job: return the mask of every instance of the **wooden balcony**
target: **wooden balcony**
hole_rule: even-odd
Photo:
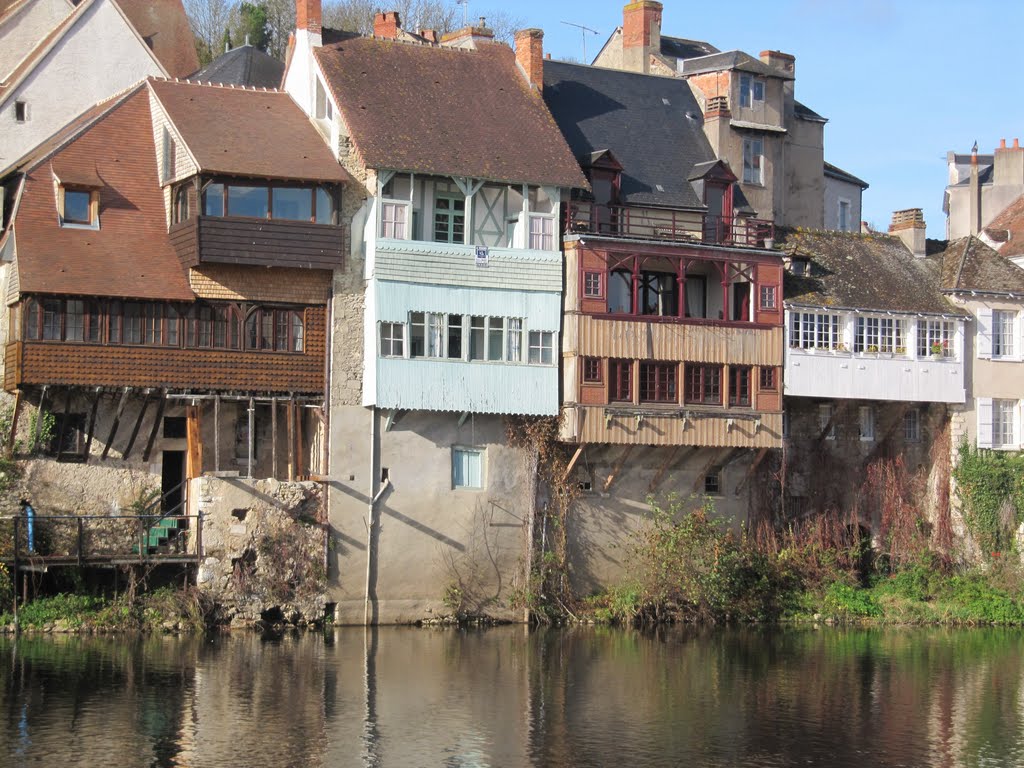
[[[195,216],[171,226],[169,233],[172,244],[184,266],[189,268],[211,263],[256,266],[333,270],[342,266],[345,243],[345,227],[305,222],[205,216]]]
[[[573,202],[566,206],[565,234],[587,234],[619,238],[759,248],[771,248],[774,237],[774,225],[771,221],[742,217],[723,217],[691,212],[623,206],[600,205],[586,202]]]

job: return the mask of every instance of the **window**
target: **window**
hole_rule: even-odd
[[[905,353],[906,337],[906,320],[888,317],[883,318],[875,317],[857,317],[855,330],[854,351],[861,352]]]
[[[245,350],[250,351],[302,352],[304,348],[304,327],[302,311],[258,307],[249,310],[245,325]],[[238,349],[237,324],[233,307],[216,307],[213,316],[213,347]]]
[[[162,181],[167,181],[173,179],[175,175],[176,165],[176,144],[168,129],[164,126],[162,137],[162,161],[161,165],[162,177]]]
[[[765,81],[750,74],[740,74],[740,107],[762,107],[764,100]]]
[[[91,225],[95,223],[93,199],[93,194],[87,190],[68,188],[62,188],[63,202],[63,213],[61,219],[62,223],[86,225]]]
[[[440,242],[463,243],[465,236],[464,230],[465,222],[465,198],[449,193],[437,195],[434,202],[434,240]]]
[[[453,488],[476,489],[483,489],[483,474],[484,450],[467,448],[453,447],[452,452],[452,482]]]
[[[380,341],[381,355],[385,357],[404,357],[404,323],[382,322],[380,325]]]
[[[861,441],[875,441],[875,413],[873,407],[869,406],[861,406],[859,409],[859,435]]]
[[[462,336],[463,334],[463,316],[453,314],[448,316],[447,347],[447,357],[451,359],[463,359],[463,354]]]
[[[771,285],[762,285],[760,288],[760,309],[764,311],[772,311],[777,310],[777,286]]]
[[[175,188],[174,193],[172,216],[173,223],[179,223],[185,221],[190,217],[188,189],[188,185],[181,185]]]
[[[765,391],[776,391],[778,386],[777,381],[776,369],[773,367],[760,367],[760,390]]]
[[[633,297],[632,274],[627,270],[616,269],[610,272],[608,296],[608,313],[616,313],[633,314]]]
[[[853,231],[851,223],[851,204],[849,200],[841,199],[838,202],[838,229],[841,231]]]
[[[16,122],[21,123],[27,122],[30,116],[29,107],[26,101],[16,101],[15,104],[15,113],[14,113]]]
[[[918,324],[918,335],[917,344],[919,357],[926,357],[930,355],[943,358],[951,359],[955,357],[954,341],[955,327],[953,321],[933,320],[921,320]]]
[[[602,363],[601,359],[593,357],[586,357],[582,359],[583,382],[587,384],[600,383],[603,381],[603,376]]]
[[[1017,400],[992,400],[992,448],[1017,448],[1016,423]]]
[[[616,402],[632,402],[632,362],[625,360],[610,360],[609,365],[609,381],[610,385],[609,400]]]
[[[410,357],[417,358],[439,358],[444,357],[444,344],[445,338],[444,325],[445,315],[437,313],[412,312],[410,316]]]
[[[704,481],[704,491],[705,495],[719,495],[721,491],[721,468],[712,468],[705,474]]]
[[[381,209],[381,238],[406,239],[406,226],[409,206],[405,203],[389,202],[383,202]]]
[[[600,272],[584,271],[583,292],[584,298],[601,298],[604,296],[603,287],[603,274]]]
[[[840,350],[845,348],[842,342],[840,319],[839,315],[793,312],[790,317],[790,337],[789,344],[791,348]]]
[[[743,143],[743,183],[763,185],[764,181],[763,176],[763,164],[764,142],[762,138],[744,138]]]
[[[729,406],[750,406],[751,402],[750,393],[750,388],[751,368],[744,366],[730,366],[729,371]]]
[[[678,286],[676,274],[646,271],[641,273],[640,284],[640,296],[641,314],[661,316],[675,316],[678,312],[678,303],[677,292]]]
[[[248,218],[314,222],[320,224],[333,224],[336,204],[336,192],[328,187],[281,184],[271,185],[255,182],[240,184],[209,183],[202,192],[202,213],[207,216],[228,216]]]
[[[994,310],[992,314],[992,358],[1012,358],[1016,352],[1014,342],[1017,311]]]
[[[549,251],[554,249],[554,217],[534,214],[529,216],[529,247],[532,249]]]
[[[673,403],[678,402],[677,387],[677,363],[648,363],[640,363],[639,371],[640,379],[640,402],[656,402]]]
[[[921,438],[920,425],[920,411],[914,407],[905,412],[903,422],[904,439],[908,442],[919,442]]]
[[[826,440],[836,440],[836,428],[834,418],[834,407],[830,404],[820,404],[818,410],[818,421],[819,431],[823,433]]]
[[[531,364],[539,364],[550,365],[554,363],[554,332],[549,332],[531,331],[529,334],[529,355],[528,362]]]
[[[47,449],[48,454],[59,455],[63,458],[74,459],[80,459],[84,458],[86,435],[86,416],[82,413],[64,413],[60,414],[52,414],[55,420],[54,431]]]
[[[722,405],[722,390],[721,385],[722,371],[721,366],[707,365],[696,365],[686,364],[686,378],[685,401],[689,403],[700,403],[712,405]]]
[[[228,185],[227,190],[227,215],[231,216],[251,218],[267,218],[269,214],[269,201],[266,187],[260,186],[238,185]]]
[[[506,361],[511,362],[521,362],[523,358],[523,331],[521,318],[508,318],[507,323],[506,346]],[[543,334],[532,331],[529,335],[530,351],[529,349],[529,363],[543,362],[550,365],[551,352],[553,343],[551,338],[552,334]],[[545,341],[541,336],[547,336],[546,342],[547,346],[547,360],[539,359],[544,357],[544,345]],[[540,356],[538,360],[534,359],[535,353]]]
[[[316,119],[329,121],[333,119],[333,113],[332,104],[327,94],[324,85],[318,76],[315,80],[315,99],[314,112]]]

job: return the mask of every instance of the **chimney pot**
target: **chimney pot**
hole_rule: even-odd
[[[1006,144],[1006,139],[1001,137],[1000,142],[999,149],[1006,149],[1007,145]]]
[[[1014,138],[1013,143],[1013,148],[1015,149],[1019,149],[1020,147],[1018,138]]]
[[[543,30],[535,28],[528,28],[516,32],[514,37],[516,61],[531,88],[537,91],[543,91]]]

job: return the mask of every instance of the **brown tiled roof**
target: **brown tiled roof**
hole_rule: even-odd
[[[335,43],[315,49],[315,55],[366,167],[516,182],[587,188],[587,182],[539,94],[532,92],[517,67],[512,49],[497,43],[483,45],[477,50],[455,49],[352,36],[327,35]]]
[[[1017,293],[1024,292],[1024,270],[1009,261],[1001,252],[997,252],[972,235],[952,242],[946,250],[934,258],[941,260],[942,272],[942,289],[946,291],[977,291],[1001,293]]]
[[[344,182],[352,179],[341,167],[318,132],[288,94],[283,92],[246,89],[153,79],[150,85],[193,157],[203,172],[285,179]]]
[[[781,241],[787,254],[811,259],[810,275],[801,276],[786,273],[784,291],[787,303],[812,306],[834,306],[838,308],[882,311],[963,314],[946,300],[939,289],[939,262],[934,259],[913,257],[898,237],[883,235],[869,235],[824,231],[778,231],[777,242]]]
[[[995,230],[996,232],[991,235],[995,241],[1002,241],[1006,243],[998,251],[1005,259],[1024,255],[1024,194],[1007,207],[986,227],[986,231]]]
[[[138,33],[150,46],[155,56],[159,60],[170,77],[183,78],[197,71],[200,67],[195,45],[195,38],[181,0],[115,0]]]
[[[157,174],[156,154],[147,89],[139,86],[78,135],[25,166],[24,191],[13,222],[17,240],[17,262],[22,292],[180,300],[194,300],[187,276],[168,239],[164,201]],[[63,168],[97,174],[104,184],[100,191],[100,229],[61,228],[58,223],[51,163]]]

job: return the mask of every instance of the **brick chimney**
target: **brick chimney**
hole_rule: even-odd
[[[543,88],[543,30],[535,28],[528,28],[516,32],[514,37],[516,60],[517,64],[532,89],[541,92]]]
[[[397,39],[400,26],[400,19],[398,11],[384,11],[375,13],[373,33],[375,37],[385,39]]]
[[[917,208],[894,211],[889,229],[889,234],[899,237],[910,252],[917,258],[922,258],[926,256],[926,227],[922,209]]]
[[[768,50],[760,52],[760,60],[765,64],[769,66],[784,71],[795,78],[795,56],[780,51],[772,50]]]
[[[305,30],[311,34],[320,35],[322,32],[322,5],[321,0],[296,0],[296,30]]]
[[[999,186],[1007,185],[1018,186],[1024,185],[1024,148],[1020,147],[1019,139],[1014,138],[1012,147],[1007,147],[1004,139],[994,153],[993,186]]]
[[[439,43],[439,36],[436,30],[432,29],[420,29],[418,33],[420,37],[430,43],[435,45]]]
[[[625,5],[623,12],[622,41],[622,56],[623,68],[631,71],[648,73],[650,69],[650,54],[660,52],[661,27],[663,7],[662,3],[655,0],[638,0]]]
[[[443,35],[441,39],[441,44],[447,47],[458,48],[477,49],[480,44],[494,43],[494,31],[487,26],[485,17],[480,17],[478,24],[460,29]]]

